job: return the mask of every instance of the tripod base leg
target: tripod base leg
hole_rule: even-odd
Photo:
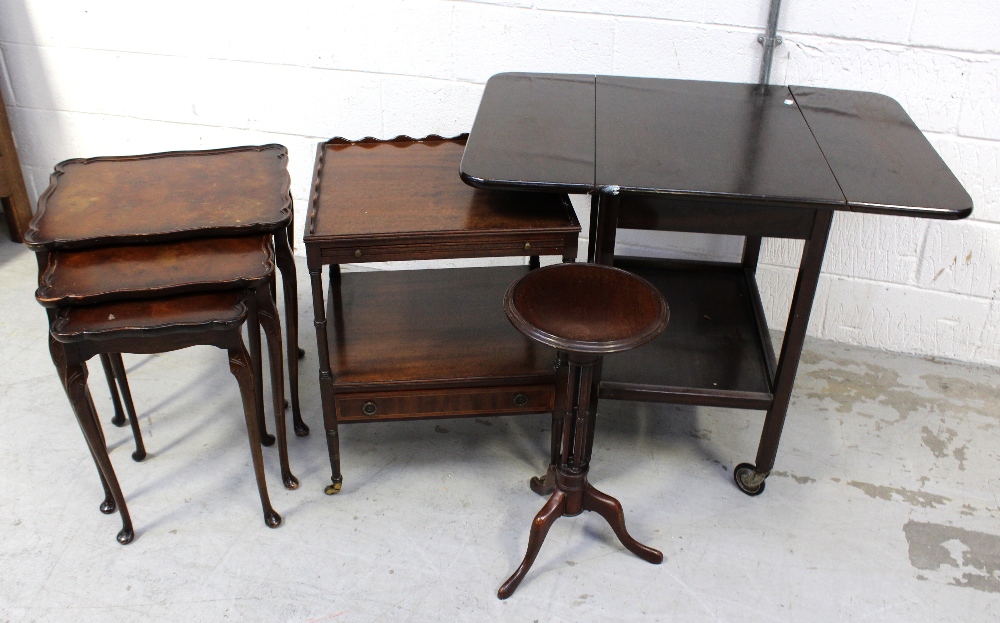
[[[526,553],[519,567],[498,590],[498,598],[505,599],[512,595],[532,565],[551,526],[556,520],[564,514],[566,495],[560,490],[556,489],[549,500],[533,520]]]

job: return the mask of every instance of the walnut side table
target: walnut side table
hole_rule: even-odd
[[[319,379],[332,475],[326,494],[339,493],[342,483],[338,429],[340,423],[550,412],[554,407],[555,352],[520,335],[507,321],[501,307],[506,288],[538,264],[538,255],[555,255],[570,263],[575,260],[580,226],[566,194],[482,191],[462,183],[458,170],[466,135],[449,139],[434,136],[418,139],[402,136],[386,141],[368,138],[354,142],[338,138],[319,144],[305,239],[312,289],[319,358]],[[529,267],[515,266],[350,273],[341,275],[341,263],[519,256],[531,258]],[[322,266],[330,265],[330,302],[324,303]]]

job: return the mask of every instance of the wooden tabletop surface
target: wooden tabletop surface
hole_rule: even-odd
[[[963,218],[972,212],[971,198],[899,104],[885,96],[857,91],[629,77],[512,73],[495,75],[488,81],[461,165],[461,178],[474,187],[494,189],[518,188],[582,193],[606,186],[618,186],[624,191],[689,198],[810,207],[951,219]]]
[[[351,240],[367,237],[390,237],[420,233],[440,235],[495,231],[578,231],[579,227],[563,199],[556,194],[507,191],[493,192],[476,189],[462,183],[457,171],[465,146],[465,135],[448,139],[435,136],[416,139],[401,136],[390,140],[367,139],[360,141],[333,139],[320,145],[305,237],[307,243],[340,239]]]
[[[80,248],[110,244],[137,244],[200,237],[272,232],[291,221],[292,211],[286,149],[279,144],[224,149],[68,160],[57,165],[25,237],[26,245],[35,248]]]

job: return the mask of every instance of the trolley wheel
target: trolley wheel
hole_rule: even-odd
[[[733,475],[736,486],[744,493],[749,496],[757,496],[764,492],[766,474],[762,475],[757,472],[754,465],[747,463],[740,463],[734,470]]]

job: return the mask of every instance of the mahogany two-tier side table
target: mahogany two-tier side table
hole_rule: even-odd
[[[304,239],[312,288],[319,361],[319,383],[333,479],[326,492],[334,495],[342,486],[338,426],[343,423],[549,412],[553,411],[556,352],[523,336],[508,323],[502,307],[507,288],[539,263],[538,256],[560,256],[564,262],[575,261],[580,226],[566,194],[479,190],[463,184],[457,172],[467,136],[348,140],[336,138],[319,145]],[[341,272],[341,264],[488,257],[529,257],[529,265]],[[323,266],[329,265],[329,298],[324,302]]]
[[[657,286],[671,303],[671,325],[648,345],[606,360],[599,388],[600,398],[767,410],[755,464],[742,463],[733,470],[737,486],[750,496],[761,493],[776,456],[834,213],[840,211],[955,220],[971,214],[972,199],[896,100],[880,94],[829,89],[610,76],[510,73],[493,76],[487,83],[461,165],[461,177],[473,187],[495,190],[523,189],[592,195],[589,260],[629,270]],[[738,235],[746,237],[742,258],[737,263],[615,257],[615,235],[618,228]],[[805,241],[779,356],[775,356],[756,280],[759,251],[765,236]]]

